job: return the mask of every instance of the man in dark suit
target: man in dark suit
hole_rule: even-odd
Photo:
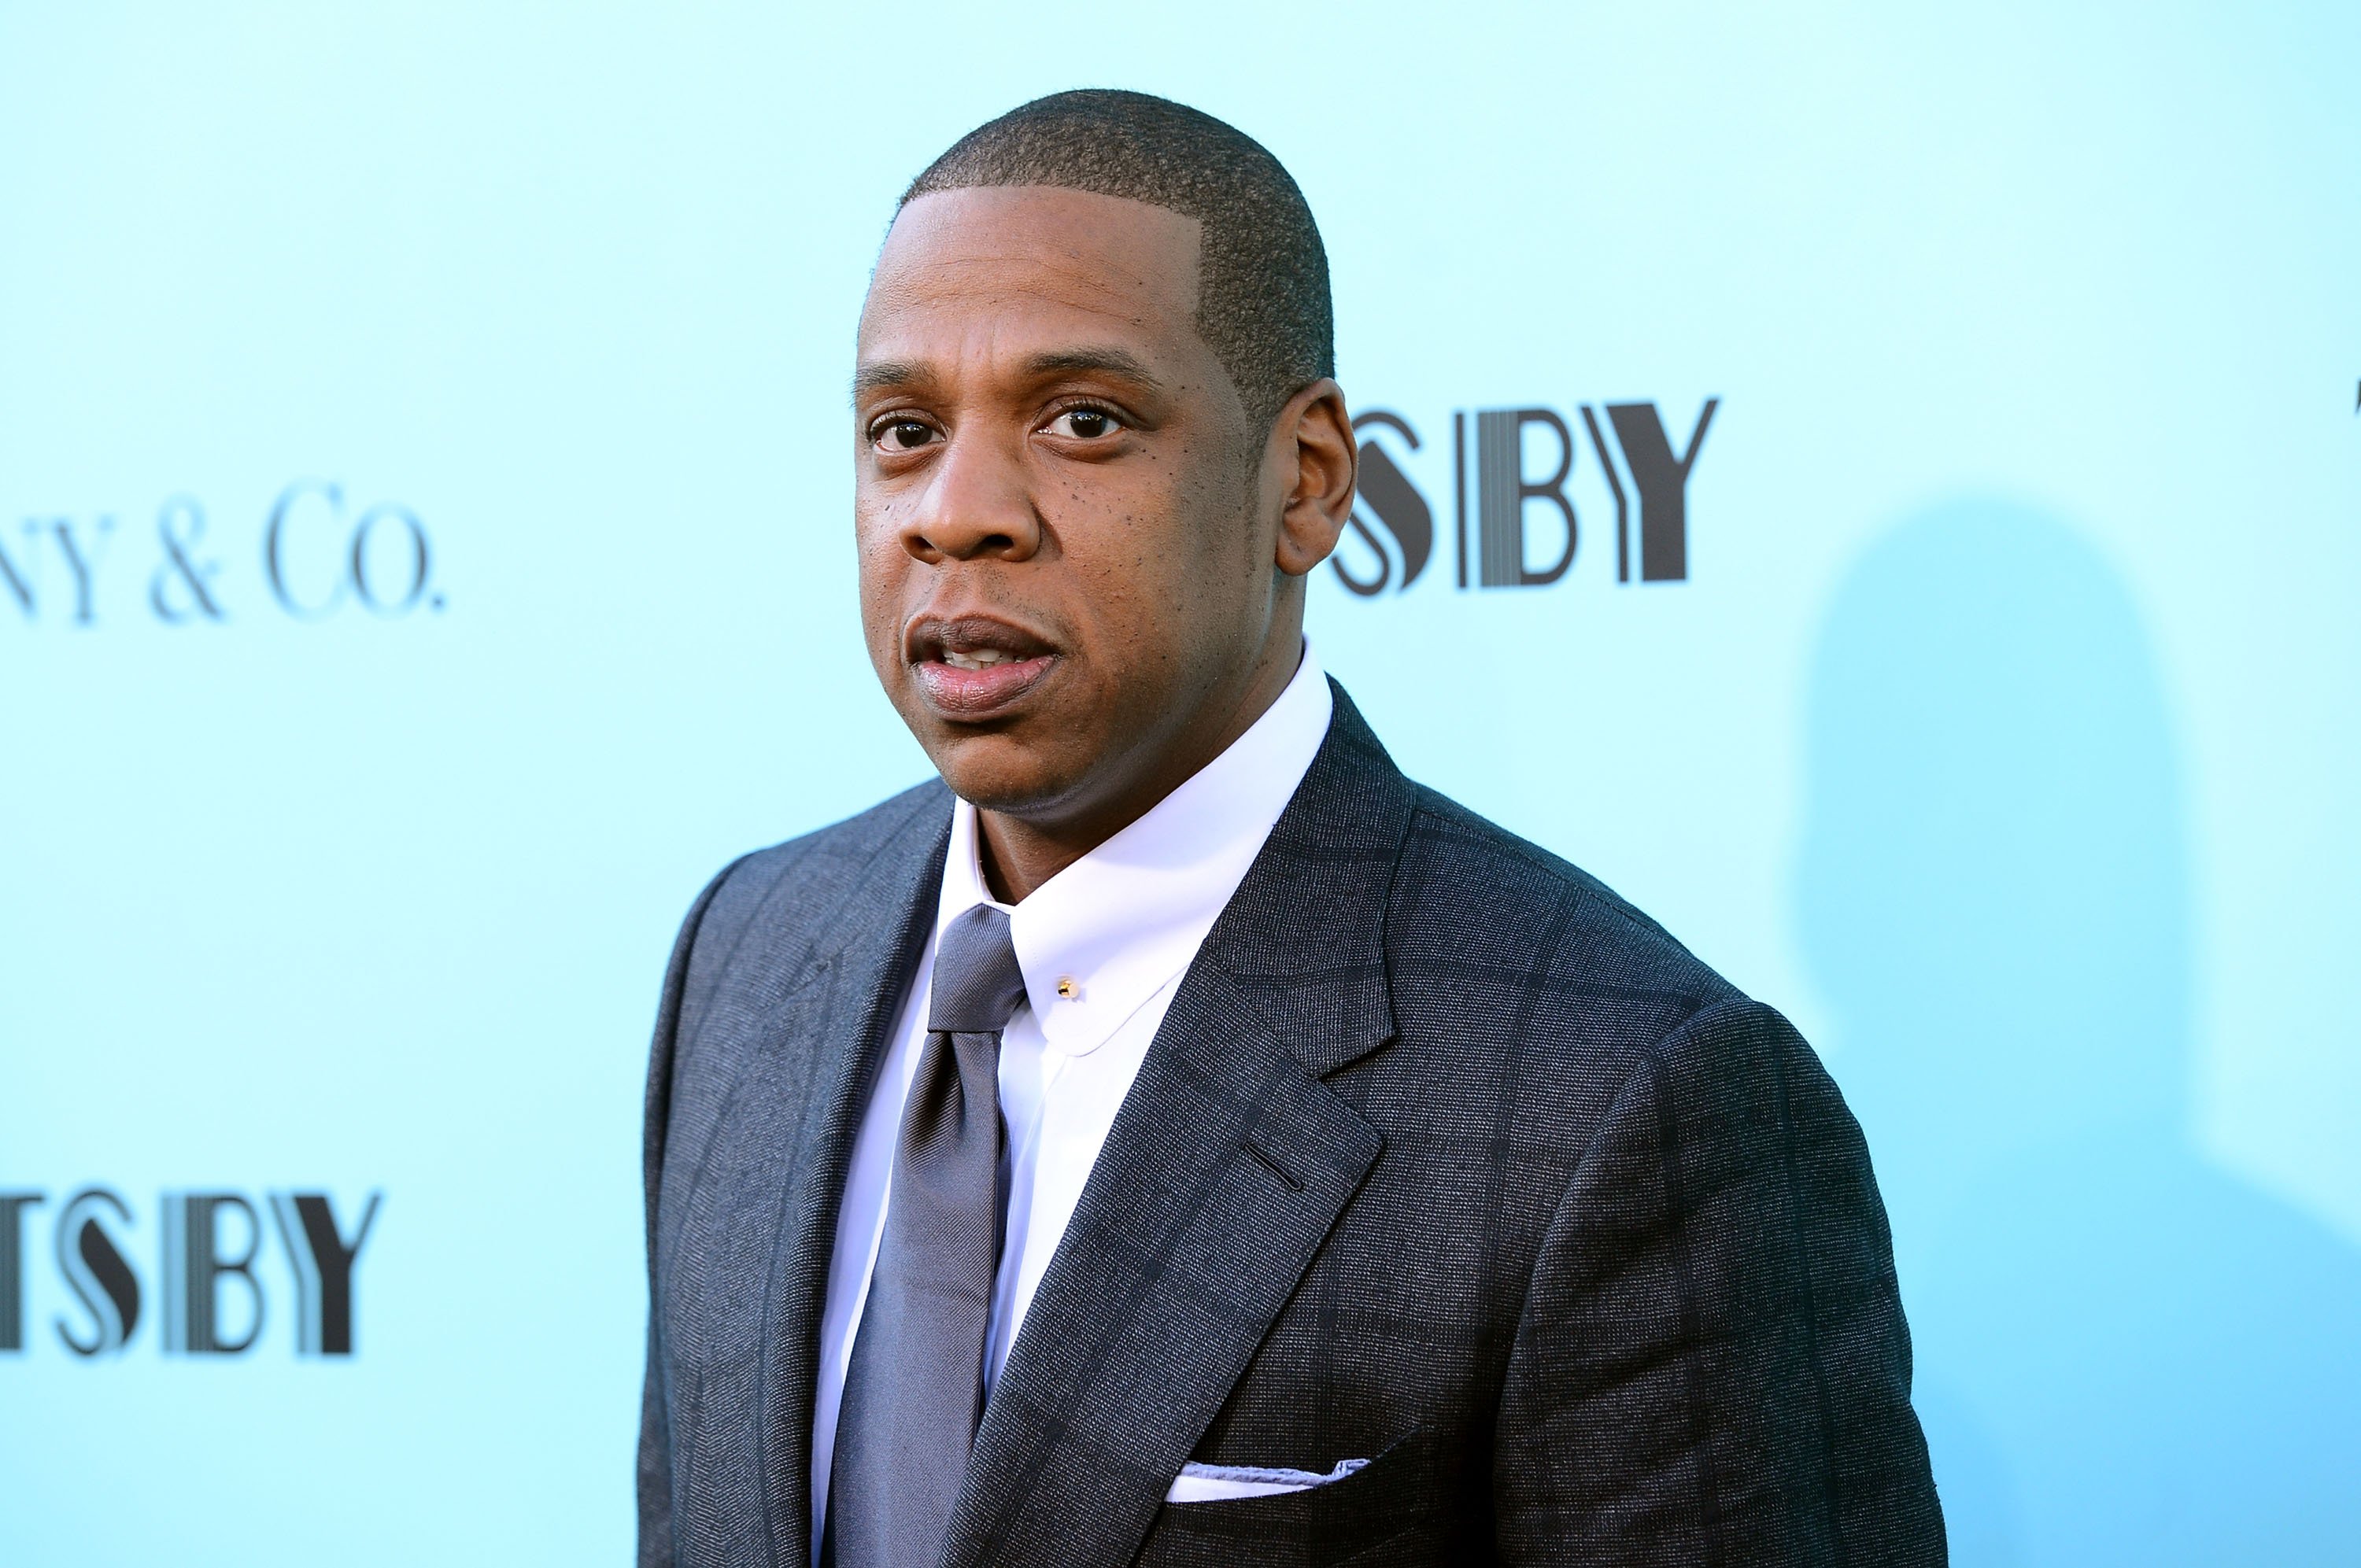
[[[855,381],[856,515],[865,630],[880,679],[942,776],[849,821],[736,861],[695,903],[672,957],[653,1047],[645,1146],[652,1304],[639,1476],[642,1563],[783,1565],[1567,1563],[1925,1564],[1944,1557],[1883,1217],[1860,1132],[1806,1044],[1586,874],[1405,779],[1302,641],[1303,579],[1332,550],[1351,507],[1356,450],[1333,367],[1326,260],[1301,192],[1258,144],[1194,111],[1138,94],[1082,92],[1029,104],[955,145],[904,196],[863,308]]]

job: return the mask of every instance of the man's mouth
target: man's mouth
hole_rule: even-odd
[[[939,661],[960,670],[981,670],[1016,661],[1014,655],[1001,650],[985,648],[969,652],[945,650]]]
[[[906,646],[921,695],[942,717],[958,721],[976,722],[1002,717],[1049,674],[1058,660],[1057,651],[1046,640],[1005,622],[977,616],[945,620],[924,619],[911,624],[906,633]]]

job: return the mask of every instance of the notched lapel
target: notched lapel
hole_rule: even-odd
[[[836,1214],[854,1130],[906,979],[934,909],[949,823],[948,796],[921,796],[910,816],[862,861],[846,868],[834,907],[748,933],[732,962],[766,987],[724,1036],[698,1043],[697,1070],[729,1074],[717,1112],[713,1132],[686,1169],[668,1163],[664,1203],[663,1296],[671,1305],[671,1345],[700,1393],[676,1410],[675,1534],[715,1560],[799,1563],[808,1549],[808,1454],[818,1322]],[[790,983],[770,978],[776,962],[760,946],[809,943]],[[797,932],[823,920],[829,935],[816,944]],[[815,875],[799,896],[826,900]]]
[[[1019,1334],[980,1428],[946,1548],[946,1565],[1121,1563],[1136,1551],[1170,1484],[1222,1405],[1382,1147],[1377,1131],[1312,1076],[1222,971],[1201,964],[1185,981],[1117,1119]]]
[[[807,1101],[797,1176],[792,1184],[771,1277],[760,1405],[770,1423],[764,1473],[771,1490],[771,1553],[774,1562],[799,1563],[808,1548],[810,1440],[820,1319],[835,1225],[852,1142],[900,998],[934,913],[950,820],[947,811],[931,838],[911,833],[874,880],[867,940],[855,940],[836,957],[830,979],[838,1005],[829,1011],[844,1023],[827,1031],[837,1054],[827,1063],[821,1091]],[[861,932],[865,923],[848,917],[848,929]],[[912,855],[913,840],[926,851]]]
[[[1331,1230],[1378,1157],[1383,1138],[1321,1080],[1382,1046],[1393,1034],[1383,921],[1416,795],[1340,687],[1332,685],[1335,717],[1312,765],[1190,969],[1126,1100],[1014,1346],[981,1426],[946,1546],[945,1566],[1122,1564],[1135,1554],[1171,1481],[1232,1391]]]

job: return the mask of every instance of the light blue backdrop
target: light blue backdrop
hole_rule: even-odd
[[[840,816],[922,774],[858,645],[848,521],[847,366],[862,283],[900,184],[962,129],[1039,91],[1104,82],[1180,95],[1263,138],[1304,185],[1332,250],[1345,387],[1421,433],[1395,453],[1446,532],[1422,577],[1370,599],[1318,584],[1312,636],[1407,768],[1610,881],[1817,1040],[1864,1121],[1889,1201],[1935,1462],[1962,1564],[2350,1563],[2361,1546],[2361,15],[2349,6],[2001,5],[1934,13],[1883,7],[925,7],[697,11],[8,6],[0,18],[0,1195],[21,1194],[22,1351],[0,1354],[0,1558],[11,1563],[583,1563],[623,1556],[642,1314],[635,1151],[643,1040],[673,922],[725,858]],[[1554,587],[1459,591],[1448,542],[1452,412],[1530,406],[1572,422],[1580,551]],[[1687,581],[1617,583],[1612,503],[1578,410],[1652,400],[1678,447],[1708,397],[1721,400],[1687,487]],[[166,1193],[240,1193],[259,1215],[260,1334],[243,1355],[165,1354]],[[355,1355],[299,1356],[302,1296],[268,1197],[325,1193],[346,1234],[383,1194],[354,1272]],[[73,1354],[100,1330],[56,1244],[68,1200],[102,1185],[130,1212],[103,1223],[147,1303],[120,1354]],[[223,1276],[217,1335],[241,1335],[256,1290]]]

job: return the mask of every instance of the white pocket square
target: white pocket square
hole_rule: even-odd
[[[1275,1496],[1308,1490],[1339,1482],[1369,1464],[1368,1459],[1341,1460],[1331,1472],[1323,1474],[1288,1468],[1186,1463],[1163,1499],[1170,1504],[1204,1503]]]

